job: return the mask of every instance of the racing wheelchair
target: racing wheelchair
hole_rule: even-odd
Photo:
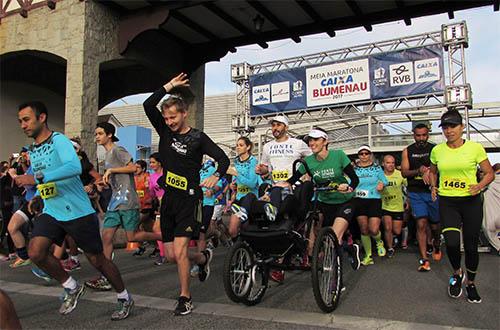
[[[313,291],[316,302],[322,311],[330,313],[336,308],[339,302],[342,288],[342,271],[341,248],[338,240],[331,227],[323,227],[317,235],[314,244],[311,266],[299,264],[303,256],[307,256],[307,250],[310,234],[319,218],[319,211],[317,207],[317,196],[320,191],[332,191],[337,189],[336,185],[319,185],[312,181],[313,189],[313,195],[312,202],[306,200],[297,202],[311,205],[310,210],[306,210],[305,215],[301,216],[296,214],[285,217],[280,221],[270,222],[264,214],[250,214],[248,226],[241,228],[238,240],[230,249],[225,258],[223,274],[223,282],[226,294],[233,302],[240,303],[251,306],[260,303],[269,285],[270,271],[275,270],[311,270]],[[297,169],[297,165],[302,165],[311,178],[314,178],[304,160],[296,160],[293,165],[294,173]]]

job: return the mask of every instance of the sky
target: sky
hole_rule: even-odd
[[[469,31],[469,47],[466,51],[466,59],[467,81],[471,84],[474,103],[500,101],[498,78],[492,80],[492,77],[500,77],[500,17],[499,12],[494,12],[492,6],[471,9],[455,12],[455,18],[451,20],[444,14],[412,19],[412,25],[406,26],[403,21],[374,25],[372,32],[367,32],[363,27],[338,31],[333,39],[325,33],[301,37],[302,42],[296,43],[290,39],[269,42],[269,49],[263,49],[257,45],[250,45],[237,48],[237,53],[229,53],[218,62],[210,62],[206,64],[205,91],[206,96],[236,92],[236,86],[230,79],[230,65],[245,62],[255,64],[352,46],[434,31],[439,31],[442,25],[465,20]],[[141,103],[149,94],[141,94],[124,98],[109,105],[115,106]],[[500,119],[488,122],[490,126],[500,128]],[[496,161],[500,161],[499,155]]]

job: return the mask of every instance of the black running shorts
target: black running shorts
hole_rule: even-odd
[[[34,225],[32,233],[32,237],[40,236],[51,239],[56,245],[61,246],[67,234],[74,239],[78,247],[82,249],[85,253],[94,254],[102,253],[103,249],[100,233],[98,218],[95,213],[73,220],[67,221],[59,221],[47,214],[43,213],[41,215],[37,216],[35,221],[33,221]]]
[[[324,216],[323,225],[324,227],[333,225],[335,218],[342,218],[349,222],[352,220],[354,211],[352,205],[352,201],[348,201],[341,204],[329,204],[318,202],[318,207],[320,211]]]
[[[160,219],[162,238],[163,242],[173,242],[175,237],[179,237],[198,238],[201,225],[201,210],[202,212],[201,202],[196,196],[184,196],[173,194],[164,194],[161,205]]]

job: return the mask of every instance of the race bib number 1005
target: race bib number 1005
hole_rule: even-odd
[[[187,190],[187,187],[188,183],[186,178],[182,176],[180,176],[171,172],[167,172],[166,181],[167,185],[177,189],[183,190]]]

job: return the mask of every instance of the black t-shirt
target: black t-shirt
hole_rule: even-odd
[[[143,104],[146,114],[160,137],[159,146],[159,151],[164,171],[164,175],[158,180],[158,184],[164,188],[167,194],[173,193],[188,196],[202,197],[202,192],[199,186],[200,182],[199,172],[201,168],[202,159],[204,154],[213,158],[218,164],[217,172],[222,176],[226,173],[229,165],[229,160],[223,150],[218,146],[203,132],[192,127],[186,134],[173,133],[166,123],[162,115],[156,107],[159,102],[167,93],[163,87],[150,96]]]
[[[436,145],[428,142],[424,147],[419,147],[414,143],[407,147],[407,152],[410,168],[410,170],[415,170],[423,166],[430,167],[430,153],[435,146]],[[425,184],[421,176],[407,177],[408,185],[408,191],[413,192],[429,192],[429,186]]]

